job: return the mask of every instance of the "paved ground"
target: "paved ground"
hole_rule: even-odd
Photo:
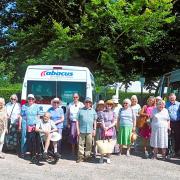
[[[0,180],[18,179],[35,180],[46,179],[50,180],[63,179],[69,180],[73,179],[84,180],[90,180],[94,179],[99,180],[105,180],[114,179],[112,180],[121,179],[134,179],[151,180],[156,179],[171,180],[180,179],[180,159],[171,159],[169,162],[160,160],[143,159],[140,153],[134,153],[131,157],[127,157],[124,155],[120,156],[112,155],[111,159],[113,163],[109,164],[99,164],[97,159],[90,162],[84,162],[77,164],[75,161],[75,159],[66,153],[63,158],[58,163],[54,165],[44,162],[39,166],[30,163],[30,161],[21,159],[15,155],[11,154],[6,154],[6,159],[0,159]]]

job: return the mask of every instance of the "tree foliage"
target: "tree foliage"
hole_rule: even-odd
[[[96,0],[54,0],[50,1],[46,0],[42,1],[38,0],[3,0],[1,3],[1,9],[0,14],[2,18],[1,25],[1,39],[2,45],[0,49],[2,54],[0,58],[6,63],[6,71],[9,65],[15,80],[19,80],[23,69],[29,64],[63,64],[84,65],[89,67],[96,75],[98,84],[105,84],[117,81],[122,81],[127,84],[130,80],[136,79],[141,75],[145,76],[149,85],[161,74],[179,66],[178,57],[178,48],[176,44],[177,39],[173,36],[173,32],[177,33],[179,18],[173,14],[178,13],[175,9],[178,5],[176,1],[168,0]],[[161,71],[157,71],[158,67],[161,67]],[[173,63],[169,66],[170,59]]]

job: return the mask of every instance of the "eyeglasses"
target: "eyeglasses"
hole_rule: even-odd
[[[16,99],[12,98],[11,99],[11,100],[16,101]]]
[[[53,102],[53,104],[59,104],[59,102]]]
[[[109,106],[113,106],[113,104],[106,104]]]
[[[78,97],[72,97],[75,99],[80,98]]]

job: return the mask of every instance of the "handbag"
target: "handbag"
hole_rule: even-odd
[[[116,144],[116,140],[111,139],[107,139],[105,140],[100,140],[96,141],[97,149],[98,151],[101,155],[106,154],[111,154],[114,150],[114,148]]]
[[[31,132],[35,131],[35,125],[27,125],[27,132]]]
[[[139,116],[138,120],[137,118],[136,126],[139,128],[141,128],[145,125],[148,118],[145,116]]]
[[[113,135],[113,128],[112,128],[108,129],[108,130],[104,132],[105,137],[112,137]]]
[[[14,108],[16,104],[17,103],[15,103],[11,111],[9,118],[7,119],[8,125],[8,132],[9,132],[11,125],[11,118]]]
[[[137,138],[137,134],[134,132],[132,132],[130,139],[132,144],[135,142]]]

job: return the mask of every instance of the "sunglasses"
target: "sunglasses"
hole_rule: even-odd
[[[28,100],[34,100],[34,98],[28,98]]]
[[[79,97],[74,97],[72,98],[77,99]]]
[[[16,99],[11,98],[11,100],[15,101]]]

